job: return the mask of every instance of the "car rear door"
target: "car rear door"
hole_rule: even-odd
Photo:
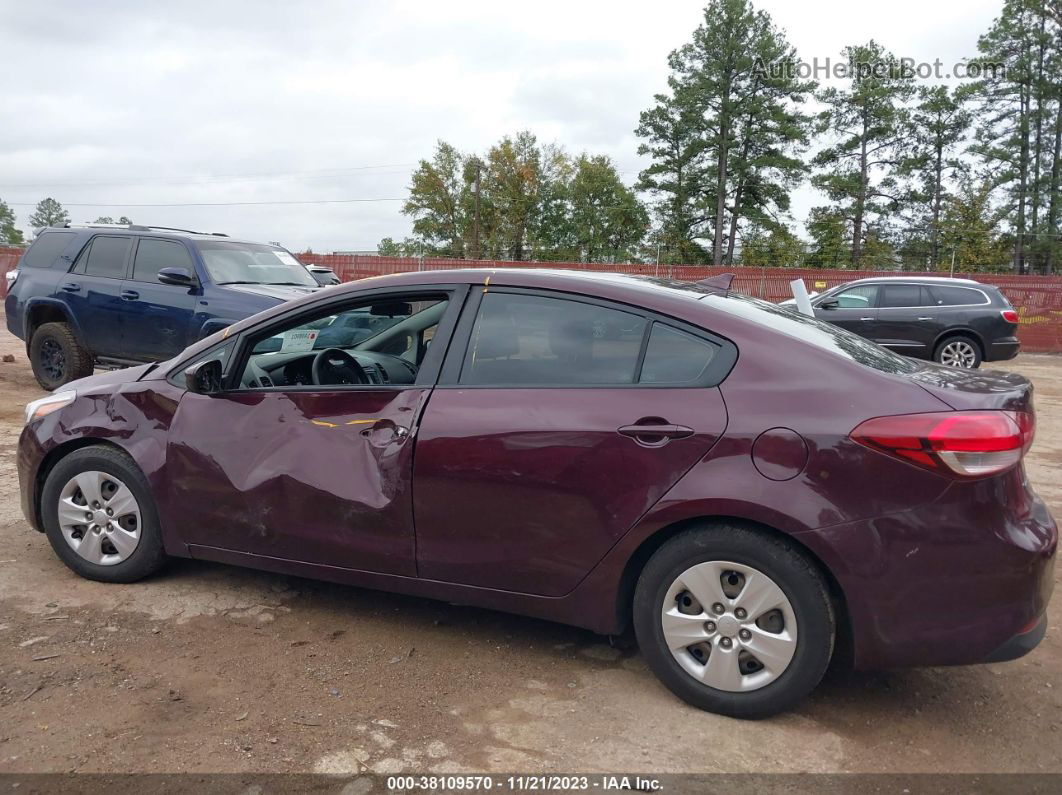
[[[88,349],[96,356],[123,356],[124,351],[122,335],[125,321],[125,307],[120,295],[123,280],[126,274],[132,243],[131,236],[102,234],[94,236],[78,257],[72,269],[58,280],[57,293],[68,305],[80,329]]]
[[[630,309],[567,294],[492,288],[474,292],[449,351],[442,379],[425,408],[418,434],[414,468],[414,513],[416,520],[418,575],[425,578],[552,597],[570,592],[627,530],[706,454],[726,428],[727,412],[715,383],[729,371],[735,352],[732,345],[700,331]],[[603,336],[593,332],[603,324],[621,332]]]
[[[877,318],[870,338],[882,345],[903,354],[926,358],[931,354],[933,342],[943,328],[940,312],[935,309],[929,291],[925,286],[913,283],[890,283],[882,286],[879,297]]]
[[[194,312],[201,290],[199,285],[192,287],[164,284],[158,281],[157,272],[163,268],[182,268],[194,275],[196,271],[191,255],[182,240],[142,237],[136,242],[131,273],[121,286],[121,297],[124,304],[123,347],[130,358],[153,360],[167,359],[177,354],[193,341],[190,336]]]

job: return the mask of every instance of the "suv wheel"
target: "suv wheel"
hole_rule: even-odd
[[[647,664],[670,690],[687,702],[702,709],[739,718],[762,718],[786,710],[808,694],[819,683],[831,658],[835,634],[834,613],[826,585],[812,561],[784,541],[742,526],[718,524],[685,531],[664,544],[647,563],[636,585],[633,609],[636,635]]]
[[[71,381],[91,375],[93,371],[93,357],[79,343],[69,325],[61,322],[53,322],[41,325],[34,333],[30,342],[29,351],[32,370],[37,381],[44,389],[53,390]]]
[[[977,369],[982,362],[982,357],[979,345],[972,339],[962,336],[954,336],[945,339],[939,343],[934,354],[934,361],[947,366],[971,369]]]

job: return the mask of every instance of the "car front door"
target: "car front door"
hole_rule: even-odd
[[[240,341],[225,377],[226,389],[215,395],[184,393],[169,432],[165,515],[180,523],[178,532],[194,554],[215,558],[219,550],[356,570],[415,576],[411,479],[414,445],[419,419],[436,380],[445,345],[429,349],[423,358],[403,356],[397,335],[389,336],[388,347],[395,354],[389,378],[373,371],[373,384],[304,385],[301,366],[325,351],[313,347],[321,315],[306,317],[304,308],[296,321],[280,321]],[[256,345],[287,360],[293,352],[307,355],[274,372],[271,380],[248,376],[248,354]],[[434,328],[445,340],[460,308],[452,290],[433,296],[435,303],[445,302]],[[373,302],[396,298],[392,294],[373,297]],[[280,334],[281,346],[265,344]],[[410,373],[404,381],[395,374]]]
[[[816,301],[814,311],[816,318],[821,319],[865,337],[872,338],[873,326],[877,317],[876,305],[878,294],[878,285],[856,285]]]
[[[414,471],[414,513],[416,517],[418,573],[421,577],[509,591],[555,596],[569,592],[636,521],[710,449],[727,425],[726,409],[715,384],[730,370],[734,347],[707,334],[632,310],[568,295],[491,288],[474,292],[449,352],[442,380],[429,401],[419,428]],[[603,325],[617,334],[594,334]]]
[[[97,235],[84,248],[69,272],[59,280],[58,293],[67,303],[80,329],[87,348],[96,356],[122,356],[124,351],[122,336],[125,320],[125,306],[120,294],[127,267],[132,240],[129,236],[109,235]]]
[[[191,342],[190,333],[195,305],[200,288],[165,284],[158,281],[158,271],[163,268],[184,268],[192,277],[196,273],[192,259],[185,245],[181,241],[143,237],[137,241],[130,277],[122,284],[121,296],[125,306],[123,334],[124,350],[131,359],[162,360],[176,355]]]
[[[933,301],[926,287],[916,284],[899,283],[882,285],[879,297],[877,318],[871,338],[880,344],[902,354],[925,357],[932,353],[932,344],[943,327],[941,320],[941,313],[932,306]]]

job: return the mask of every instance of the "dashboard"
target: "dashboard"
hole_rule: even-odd
[[[312,374],[313,361],[321,351],[314,350],[305,352],[270,352],[252,356],[247,366],[240,387],[245,388],[269,388],[287,386],[314,386]],[[369,384],[389,385],[396,384],[414,384],[418,370],[415,365],[399,357],[387,354],[345,349],[347,353],[360,365]]]

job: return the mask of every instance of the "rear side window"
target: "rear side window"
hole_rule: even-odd
[[[23,257],[21,263],[21,267],[49,267],[72,241],[75,233],[67,232],[43,232],[34,242]]]
[[[490,292],[483,297],[469,343],[460,379],[460,383],[486,385],[617,385],[634,383],[647,321],[641,316],[584,302],[538,296]]]
[[[931,305],[944,306],[978,305],[986,303],[985,295],[977,290],[961,287],[932,285],[929,289],[933,299]]]
[[[880,307],[887,308],[922,307],[930,305],[929,297],[924,287],[918,285],[901,284],[897,285],[883,285]]]
[[[127,237],[107,236],[98,236],[91,241],[89,248],[79,258],[74,270],[87,275],[114,278],[123,278],[125,274],[126,261],[131,243],[131,239]]]
[[[693,335],[659,323],[654,323],[650,335],[640,376],[639,382],[653,384],[678,384],[695,383],[702,380],[718,348],[714,344]]]
[[[194,275],[194,267],[190,257],[184,245],[176,241],[146,238],[142,238],[138,244],[133,267],[132,280],[147,282],[156,282],[158,271],[163,268],[183,268]]]

